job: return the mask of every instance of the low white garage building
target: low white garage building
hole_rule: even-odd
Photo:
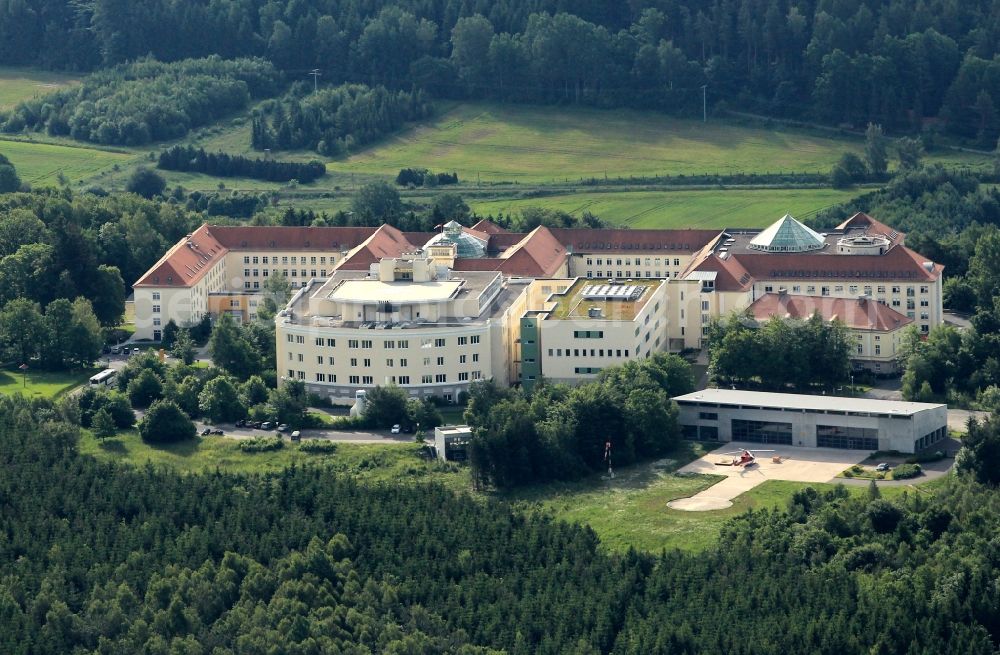
[[[947,434],[947,406],[936,404],[843,397],[760,392],[719,389],[706,389],[673,398],[679,405],[679,419],[685,438],[865,450],[894,450],[906,453],[918,452],[945,438]]]

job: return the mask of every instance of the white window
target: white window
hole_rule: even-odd
[[[475,335],[471,336],[471,343],[474,344],[479,344],[480,342],[480,336],[478,335]]]
[[[153,313],[160,313],[161,309],[161,306],[159,305],[153,305],[152,309]]]
[[[152,295],[152,300],[156,301],[160,300],[160,292],[153,292]]]

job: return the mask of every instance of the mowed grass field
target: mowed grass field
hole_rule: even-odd
[[[709,189],[697,190],[578,193],[532,198],[467,201],[478,215],[513,215],[528,207],[540,207],[559,210],[578,216],[587,211],[611,223],[637,228],[696,228],[763,227],[789,213],[800,219],[806,218],[829,206],[850,200],[862,191],[855,190],[811,189]]]
[[[101,369],[90,369],[73,372],[56,372],[36,371],[29,368],[23,376],[17,365],[0,369],[0,394],[11,395],[17,393],[21,393],[28,397],[54,398],[77,386],[87,383],[90,377]]]
[[[6,156],[14,165],[21,180],[36,186],[55,186],[59,184],[59,175],[61,172],[69,183],[73,183],[94,177],[113,168],[115,164],[124,165],[135,159],[137,155],[86,147],[1,139],[0,144],[0,153]]]
[[[49,93],[63,87],[79,82],[79,77],[62,73],[26,68],[0,67],[0,110],[7,109],[26,99]]]
[[[775,127],[770,129],[740,125],[732,122],[679,119],[648,111],[583,109],[470,103],[451,106],[425,124],[408,129],[346,159],[328,163],[328,168],[337,172],[393,176],[404,167],[419,167],[458,173],[463,182],[490,182],[513,181],[526,184],[565,183],[591,178],[623,179],[669,175],[801,172],[828,172],[845,151],[861,153],[863,140],[853,137],[837,138]],[[987,157],[962,153],[946,154],[940,161],[969,166],[983,165]],[[222,145],[228,139],[222,134],[214,141]]]

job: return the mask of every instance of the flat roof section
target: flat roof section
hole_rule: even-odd
[[[615,286],[610,284],[611,280],[601,280],[586,278],[579,278],[563,293],[554,293],[548,298],[548,302],[555,302],[556,306],[547,316],[552,319],[623,320],[632,321],[645,305],[651,296],[650,290],[663,283],[661,279],[638,279],[616,281]],[[594,291],[606,288],[628,290],[628,294],[620,297],[600,294]],[[601,310],[599,316],[591,316],[591,309]]]
[[[771,409],[779,409],[824,412],[832,411],[853,413],[864,412],[875,414],[910,416],[922,411],[939,408],[947,408],[942,404],[936,404],[901,401],[890,401],[865,398],[749,391],[722,389],[705,389],[672,398],[679,403],[711,403],[728,406],[750,406]]]
[[[441,280],[415,283],[410,281],[394,282],[384,282],[377,280],[345,280],[329,293],[328,298],[335,301],[359,304],[368,304],[376,302],[411,303],[430,302],[430,303],[447,301],[457,293],[462,285],[461,280]]]

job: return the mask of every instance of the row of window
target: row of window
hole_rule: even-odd
[[[872,295],[874,288],[878,294],[886,294],[886,285],[878,285],[874,287],[870,285],[866,285],[862,287],[865,295]],[[849,295],[858,295],[859,285],[847,285]],[[838,294],[844,294],[845,285],[833,285],[833,293]],[[914,286],[906,286],[906,297],[914,297],[916,292]],[[826,296],[830,295],[831,290],[831,286],[821,286],[820,291],[821,295]],[[816,285],[806,285],[806,294],[816,294]],[[929,286],[924,285],[919,287],[919,291],[921,295],[925,295],[929,293]],[[891,287],[891,294],[901,294],[901,286],[895,285]],[[792,285],[792,293],[801,293],[802,286],[798,285]],[[772,285],[767,285],[764,287],[765,293],[770,293],[774,290]]]
[[[738,441],[745,441],[757,443],[792,445],[792,423],[744,420],[740,419],[732,419],[732,439]]]
[[[623,351],[625,359],[629,357],[630,349],[618,349],[614,350],[610,349],[592,349],[588,352],[590,357],[615,357],[619,358],[623,357]],[[557,348],[558,349],[548,348],[548,356],[552,357],[575,356],[573,357],[587,356],[588,349],[567,349]]]
[[[614,259],[610,258],[607,259],[607,265],[626,266],[632,265],[634,260],[634,265],[639,266],[643,265],[642,259],[638,257],[633,259],[627,257]],[[655,258],[645,257],[645,266],[661,266],[661,258],[657,257]],[[605,260],[602,258],[596,258],[596,266],[603,266]],[[594,265],[594,258],[586,258],[587,267]],[[681,263],[679,258],[673,258],[673,266],[680,266]],[[670,258],[663,258],[663,265],[670,265]]]
[[[386,358],[385,363],[386,367],[391,368],[397,367],[405,369],[408,365],[408,358],[402,358],[396,359],[392,358]],[[351,368],[361,366],[368,369],[372,366],[372,358],[360,358],[351,357],[349,360]],[[436,366],[445,366],[446,362],[445,357],[440,356],[435,358],[427,357],[423,357],[423,367],[431,366],[433,358],[436,362]],[[322,365],[335,366],[335,358],[331,356],[316,355],[317,365]],[[288,360],[292,361],[305,362],[305,357],[303,353],[296,353],[288,352]],[[469,355],[462,354],[458,356],[458,364],[465,364],[469,362]],[[476,363],[480,362],[478,353],[471,354],[471,362]]]
[[[916,440],[914,446],[915,452],[918,452],[939,441],[947,436],[947,427],[942,427]]]
[[[878,430],[874,428],[850,427],[822,425],[816,425],[816,431],[817,447],[823,447],[873,451],[878,450]]]
[[[375,384],[373,375],[349,375],[347,384],[367,386],[371,386]],[[421,375],[421,384],[447,383],[447,374]],[[458,377],[459,382],[473,381],[482,379],[482,372],[477,370],[469,372],[459,372]],[[337,374],[316,373],[315,381],[322,383],[337,383]],[[389,377],[388,382],[402,386],[407,386],[411,384],[411,377],[407,375]],[[305,380],[305,372],[288,369],[288,378]]]
[[[604,336],[604,332],[600,330],[594,331],[589,330],[585,331],[581,330],[582,331],[574,331],[574,338],[582,338],[587,339],[591,338],[602,339]]]
[[[279,264],[279,256],[243,256],[243,264]],[[282,256],[280,259],[282,264],[307,264],[307,256]],[[317,258],[319,264],[327,264],[327,256],[310,256],[308,263],[313,265],[317,264]],[[330,256],[330,263],[336,263],[336,256]]]
[[[300,277],[305,278],[317,278],[317,269],[285,269],[280,271],[277,269],[252,269],[246,268],[243,270],[244,278],[255,277],[266,277],[273,276],[277,277],[281,272],[285,277],[296,278]],[[319,269],[319,273],[318,277],[327,277],[327,269]]]
[[[348,349],[372,349],[375,341],[371,339],[348,339]],[[399,340],[383,340],[383,349],[404,349],[409,348],[409,340],[404,338]],[[439,348],[447,346],[447,338],[427,338],[421,340],[421,348],[428,348],[432,346]],[[321,347],[336,347],[336,338],[314,337],[314,345]],[[480,335],[473,335],[468,337],[462,336],[457,338],[457,345],[462,346],[471,344],[475,345],[480,343]],[[305,339],[302,335],[286,334],[287,343],[304,343]]]
[[[611,279],[646,278],[662,278],[679,277],[679,272],[675,271],[673,273],[666,271],[661,276],[661,271],[644,271],[635,271],[634,277],[631,270],[625,270],[624,273],[620,270],[614,271],[610,269],[606,271],[600,270],[595,271],[587,270],[586,277],[593,279]]]

